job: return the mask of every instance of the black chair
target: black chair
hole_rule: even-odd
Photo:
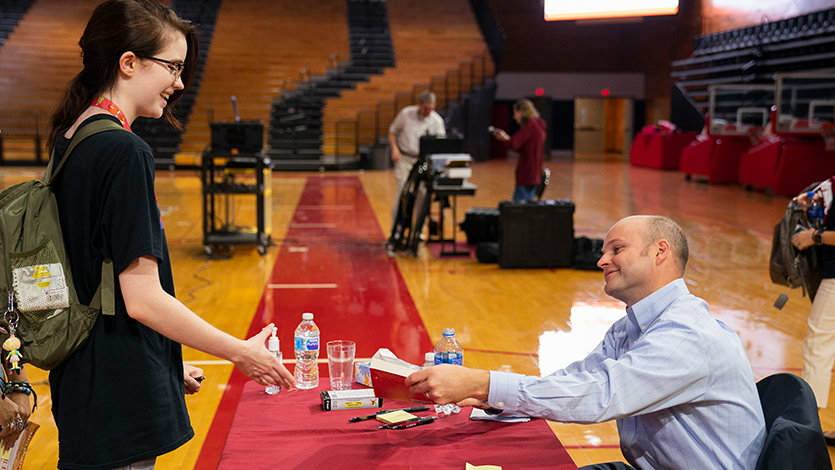
[[[801,378],[787,373],[778,373],[760,380],[757,384],[757,388],[764,414],[767,434],[763,449],[754,470],[811,470],[832,468],[827,447],[821,427],[814,393],[808,384]]]

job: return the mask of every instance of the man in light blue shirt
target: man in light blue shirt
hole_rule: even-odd
[[[621,463],[592,465],[583,469],[754,469],[767,432],[753,374],[739,338],[730,328],[710,316],[708,303],[690,294],[682,278],[689,255],[686,238],[677,223],[665,217],[638,216],[621,220],[611,228],[604,241],[603,255],[597,265],[604,269],[605,293],[626,303],[626,316],[613,323],[600,344],[586,358],[543,378],[443,365],[412,373],[406,380],[413,392],[422,393],[435,402],[491,408],[564,422],[593,423],[616,420],[623,454],[633,468]]]

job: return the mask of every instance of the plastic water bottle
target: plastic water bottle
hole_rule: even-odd
[[[425,353],[425,361],[421,368],[424,369],[435,365],[434,353],[432,352],[427,352],[429,353]]]
[[[320,331],[314,322],[312,313],[304,313],[302,316],[303,320],[296,329],[294,335],[294,347],[296,362],[294,373],[298,389],[312,389],[318,387],[319,381],[318,360]]]
[[[447,363],[445,364],[463,365],[463,348],[459,342],[455,339],[455,333],[453,328],[445,328],[443,331],[443,337],[436,345],[434,349],[434,355],[435,365]]]
[[[460,408],[453,404],[441,405],[434,405],[436,413],[441,413],[448,414],[460,412]],[[435,366],[435,356],[433,352],[428,352],[430,353],[425,353],[425,361],[422,367],[424,369]]]
[[[814,198],[815,193],[811,190],[808,194],[810,201],[807,210],[807,215],[809,220],[810,228],[817,229],[821,228],[823,224],[824,208],[820,201]]]
[[[443,331],[443,337],[436,345],[434,349],[434,365],[445,364],[463,365],[463,348],[459,342],[455,339],[455,333],[453,328],[445,328]],[[445,414],[458,413],[461,408],[454,404],[447,404],[445,405],[435,405],[436,412]]]
[[[268,348],[270,352],[274,354],[276,358],[280,361],[282,360],[282,354],[280,350],[280,342],[276,335],[277,331],[277,327],[273,327],[272,333],[268,341]],[[281,390],[281,386],[277,385],[270,384],[265,387],[265,392],[270,395],[278,394]]]

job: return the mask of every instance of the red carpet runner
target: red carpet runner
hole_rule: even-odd
[[[324,358],[325,342],[339,338],[357,342],[356,358],[368,358],[381,347],[389,348],[402,359],[417,364],[422,364],[424,353],[432,350],[433,346],[394,260],[388,257],[384,245],[385,239],[360,182],[357,177],[337,176],[309,177],[275,263],[271,277],[246,336],[255,335],[265,324],[275,322],[285,358],[292,358],[293,331],[300,321],[302,312],[311,312],[320,330],[320,358]],[[248,379],[234,368],[194,470],[215,470],[243,388]],[[319,370],[327,376],[327,364],[323,365]]]

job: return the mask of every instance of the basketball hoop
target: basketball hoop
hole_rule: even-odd
[[[751,126],[746,129],[746,132],[750,140],[752,147],[758,144],[760,139],[760,135],[764,132],[764,128],[759,126]]]
[[[835,123],[824,122],[820,124],[820,131],[825,143],[825,151],[835,151]]]

